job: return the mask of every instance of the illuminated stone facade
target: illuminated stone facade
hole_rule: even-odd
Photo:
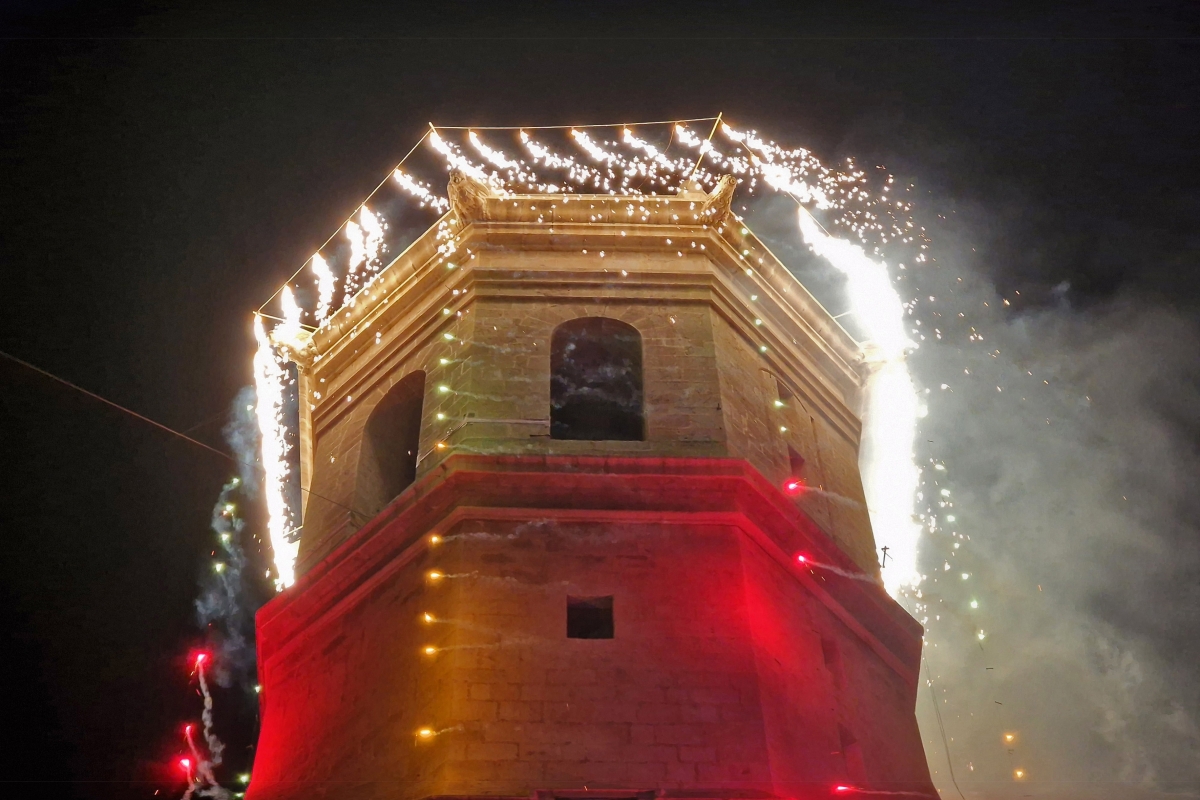
[[[922,629],[878,587],[876,554],[857,467],[861,378],[857,345],[729,210],[729,192],[632,199],[612,196],[494,196],[468,180],[450,193],[456,209],[415,243],[323,328],[300,357],[305,511],[297,584],[263,608],[257,620],[264,720],[249,798],[423,798],[435,796],[572,797],[825,797],[860,789],[933,792],[913,711]],[[579,323],[626,332],[641,354],[621,362],[637,373],[637,435],[618,440],[566,438],[552,420],[563,382],[556,333]],[[796,556],[837,569],[804,568]]]

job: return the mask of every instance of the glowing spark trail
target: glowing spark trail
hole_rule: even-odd
[[[424,184],[419,182],[399,169],[393,171],[393,177],[402,189],[417,199],[422,207],[428,206],[439,212],[444,212],[450,209],[448,199],[435,194]]]
[[[871,583],[876,583],[876,579],[872,576],[859,571],[851,571],[840,568],[835,565],[815,561],[805,556],[801,555],[796,558],[802,568],[818,569],[851,579]]]
[[[368,276],[373,276],[382,267],[381,256],[383,249],[384,226],[380,222],[377,216],[364,205],[360,210],[359,220],[363,234],[364,262],[364,270]]]

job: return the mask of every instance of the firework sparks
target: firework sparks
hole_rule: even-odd
[[[293,537],[294,526],[288,495],[290,472],[287,458],[290,448],[283,416],[284,392],[289,378],[264,328],[261,316],[256,316],[254,326],[255,337],[258,345],[254,360],[256,398],[255,411],[261,435],[261,463],[264,474],[264,492],[267,501],[269,538],[272,548],[276,574],[275,581],[277,590],[282,590],[294,582],[294,566],[299,544]]]
[[[315,253],[311,260],[311,268],[317,282],[318,292],[318,301],[315,316],[318,325],[323,324],[331,314],[336,286],[336,279],[326,260],[319,253]]]
[[[885,586],[894,594],[903,587],[920,583],[916,551],[921,528],[911,520],[920,474],[912,454],[918,416],[917,394],[906,364],[907,350],[913,346],[904,331],[904,306],[887,273],[886,265],[869,259],[861,247],[833,238],[823,232],[810,213],[800,208],[799,221],[803,238],[810,248],[846,276],[851,307],[870,336],[867,351],[871,372],[868,380],[864,415],[863,479],[877,544],[888,547],[896,560],[885,575]]]
[[[467,130],[463,147],[431,129],[426,142],[449,169],[459,169],[504,195],[519,191],[554,194],[587,191],[631,196],[680,191],[690,178],[705,187],[715,186],[718,174],[736,175],[742,191],[752,195],[761,187],[788,194],[804,205],[831,213],[831,227],[848,232],[857,244],[824,231],[805,209],[800,212],[801,237],[811,249],[845,275],[852,312],[867,335],[869,374],[865,395],[862,473],[877,543],[890,553],[884,583],[891,594],[918,583],[917,546],[921,526],[912,521],[914,494],[920,477],[912,456],[919,406],[905,357],[913,346],[904,329],[905,307],[888,276],[878,245],[870,255],[863,245],[898,241],[915,247],[914,261],[924,261],[925,235],[907,215],[912,206],[887,194],[891,179],[877,192],[870,189],[867,175],[848,160],[843,170],[829,169],[807,150],[786,148],[723,122],[715,128],[716,137],[702,137],[682,123],[671,125],[673,140],[691,156],[675,157],[630,126],[567,129],[563,138],[577,149],[573,155],[557,152],[522,129],[515,133],[524,150],[512,153],[488,143],[480,132]],[[363,205],[343,230],[351,248],[344,266],[344,303],[354,303],[353,296],[381,270],[387,221]],[[279,357],[261,348],[255,368],[269,401],[259,409],[265,438],[284,436],[277,401],[287,380]],[[294,527],[283,501],[283,488],[267,492],[279,588],[292,583],[295,545],[287,540]],[[327,324],[333,313],[334,277],[329,263],[318,254],[311,264],[319,286],[314,317],[319,325]],[[444,211],[449,203],[426,184],[398,168],[393,173],[394,184],[421,207]],[[451,269],[460,243],[451,221],[438,222],[438,252]],[[264,461],[279,480],[290,478],[283,460],[290,448],[285,442],[264,450]],[[287,307],[296,299],[286,290],[282,302],[286,327],[298,318]],[[646,210],[634,200],[628,211],[634,220]]]

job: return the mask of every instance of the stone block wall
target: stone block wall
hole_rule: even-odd
[[[413,799],[432,795],[529,796],[534,790],[598,788],[798,796],[848,779],[839,746],[839,725],[859,733],[868,766],[892,757],[895,735],[919,741],[904,684],[752,539],[730,524],[566,521],[525,517],[513,519],[467,519],[439,531],[441,543],[415,553],[369,590],[360,590],[310,629],[288,654],[272,654],[264,679],[267,725],[255,774],[255,799],[297,797],[289,781],[305,786],[305,797]],[[614,638],[569,640],[566,629],[567,596],[613,596]],[[843,653],[837,676],[823,658],[822,638]],[[901,752],[879,775],[894,777],[915,754]],[[438,733],[426,740],[416,734],[422,727]],[[287,774],[271,771],[286,760]],[[430,569],[446,576],[430,581]]]
[[[795,502],[868,574],[878,574],[879,567],[857,461],[858,443],[824,417],[800,387],[805,385],[789,374],[770,353],[762,353],[715,310],[711,315],[729,456],[744,458],[780,489],[789,479],[800,478],[804,486],[794,495]],[[806,462],[800,474],[795,474],[790,461],[789,446]],[[794,394],[777,407],[781,382]]]
[[[622,297],[591,302],[473,294],[414,343],[392,344],[385,331],[363,331],[364,348],[351,368],[364,376],[352,394],[327,399],[315,421],[312,493],[307,501],[300,568],[307,569],[369,519],[353,510],[361,506],[357,484],[363,431],[370,413],[391,387],[415,370],[425,370],[426,378],[418,478],[452,453],[571,454],[744,457],[777,486],[791,477],[802,477],[808,489],[795,500],[863,569],[875,573],[877,561],[857,467],[857,443],[825,417],[799,392],[784,408],[775,407],[778,379],[797,386],[771,357],[763,354],[708,303],[686,298],[647,301]],[[642,336],[646,441],[596,442],[551,440],[549,434],[551,336],[556,325],[583,316],[605,316],[631,324]],[[805,460],[804,476],[792,476],[787,448],[790,444]]]
[[[367,330],[360,334],[365,343],[357,365],[362,378],[353,389],[334,397],[317,397],[325,403],[314,422],[313,472],[310,493],[306,499],[298,572],[305,572],[372,517],[362,510],[358,480],[363,435],[369,416],[391,388],[415,371],[425,371],[425,397],[423,402],[418,475],[436,460],[437,444],[448,428],[439,415],[451,420],[469,414],[469,396],[462,392],[441,392],[438,387],[470,385],[472,361],[470,348],[475,321],[468,307],[426,330],[420,339],[406,347],[397,346],[378,332]],[[318,376],[312,383],[314,392],[324,394],[327,380]]]

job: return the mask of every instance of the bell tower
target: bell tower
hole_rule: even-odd
[[[861,376],[857,344],[730,211],[733,183],[667,196],[503,195],[457,172],[450,183],[451,210],[313,335],[299,355],[303,484],[308,490],[295,584],[257,615],[262,724],[250,800],[480,798],[817,798],[888,790],[934,796],[914,713],[922,629],[883,589],[857,465]]]

